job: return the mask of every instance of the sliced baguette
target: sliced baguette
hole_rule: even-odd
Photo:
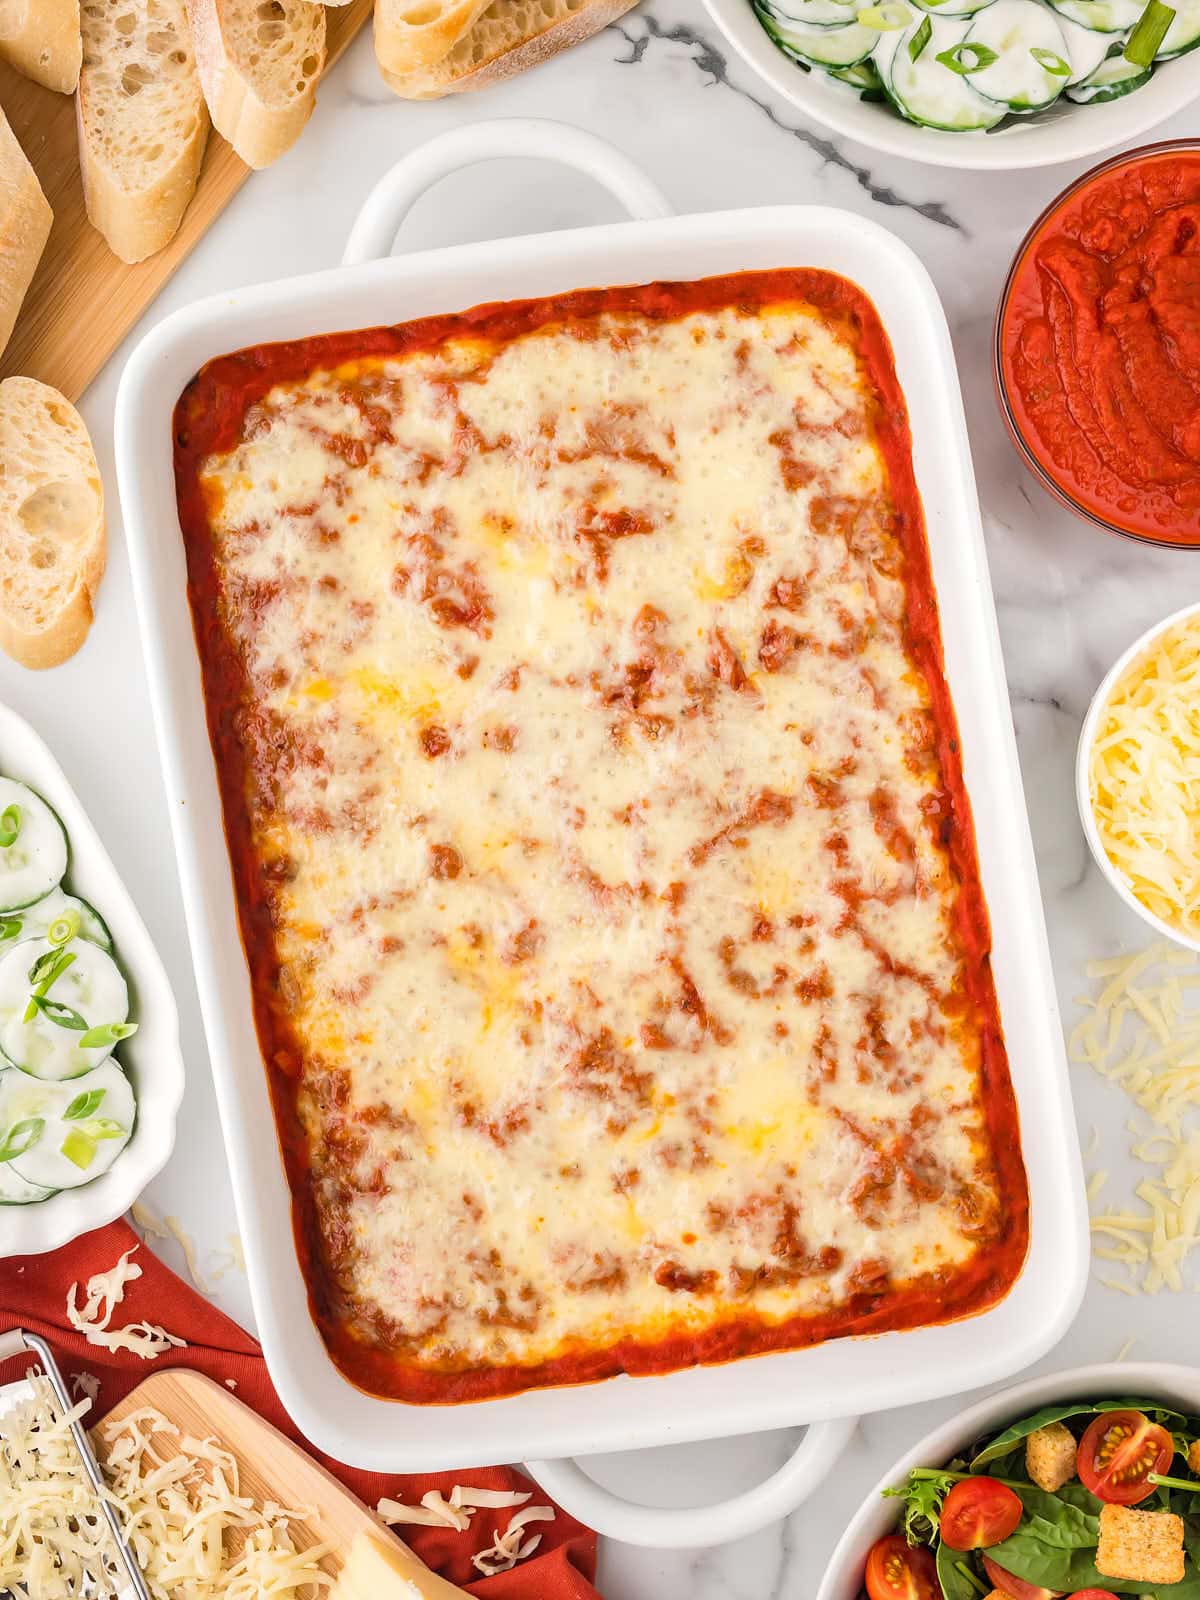
[[[0,352],[5,347],[13,329],[19,309],[32,279],[50,231],[53,215],[36,176],[4,115],[0,109]]]
[[[82,57],[79,0],[0,0],[0,56],[25,76],[56,92],[72,94],[77,86]]]
[[[441,60],[422,69],[398,75],[379,57],[382,76],[395,93],[406,99],[429,99],[486,88],[537,65],[562,50],[582,42],[631,9],[638,0],[492,0],[471,29]]]
[[[489,0],[376,0],[374,15],[374,38],[376,55],[382,71],[401,75],[431,67],[445,57],[461,38],[466,35],[489,4]]]
[[[214,125],[252,169],[267,166],[293,145],[312,113],[318,81],[325,63],[325,7],[310,0],[187,0],[201,84]]]
[[[118,257],[131,264],[166,246],[176,232],[194,192],[209,131],[209,120],[197,75],[183,0],[82,0],[83,62],[77,99],[81,168],[88,215]]]
[[[91,626],[95,597],[105,568],[106,546],[102,482],[86,428],[76,409],[57,391],[33,379],[11,376],[0,383],[0,648],[27,668],[55,667],[79,650]]]

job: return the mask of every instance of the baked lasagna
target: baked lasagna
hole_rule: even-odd
[[[177,481],[194,617],[256,1015],[294,1201],[297,1240],[315,1317],[336,1362],[364,1389],[410,1401],[454,1402],[624,1372],[645,1373],[968,1315],[998,1300],[1018,1275],[1027,1245],[1027,1188],[989,960],[989,938],[903,402],[888,342],[870,301],[840,277],[802,269],[586,292],[239,352],[210,363],[186,390],[175,413]]]

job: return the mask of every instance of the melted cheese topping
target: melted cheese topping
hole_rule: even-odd
[[[1192,938],[1200,935],[1200,617],[1196,614],[1168,630],[1120,676],[1102,711],[1090,755],[1090,799],[1103,849],[1141,903],[1162,921]]]
[[[291,1024],[328,1292],[359,1338],[429,1372],[530,1365],[572,1352],[698,1332],[739,1317],[766,1326],[964,1265],[995,1229],[997,1198],[981,1108],[978,1021],[964,999],[954,880],[937,833],[940,784],[927,684],[906,650],[902,561],[862,363],[846,326],[799,302],[759,310],[713,309],[662,322],[612,314],[503,341],[455,337],[431,351],[362,360],[275,387],[248,411],[237,448],[208,459],[201,474],[219,577],[219,615],[248,679],[239,728],[251,776],[245,798]]]

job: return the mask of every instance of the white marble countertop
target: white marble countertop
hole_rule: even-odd
[[[295,150],[246,185],[83,400],[110,495],[110,560],[92,638],[73,662],[47,676],[30,675],[0,658],[0,696],[39,726],[81,793],[161,948],[179,1000],[189,1078],[175,1156],[146,1198],[196,1236],[201,1263],[216,1259],[236,1226],[183,922],[116,497],[112,452],[113,402],[125,354],[150,323],[201,294],[333,264],[363,196],[394,159],[437,132],[482,117],[528,115],[562,118],[611,139],[644,166],[681,212],[815,200],[870,215],[902,235],[930,268],[949,312],[965,394],[1015,717],[1064,1015],[1070,1021],[1085,959],[1145,942],[1141,926],[1105,886],[1089,860],[1073,806],[1072,763],[1077,730],[1094,686],[1117,653],[1152,621],[1200,594],[1200,556],[1151,550],[1096,534],[1058,510],[1024,472],[1005,436],[993,398],[988,343],[995,302],[1016,244],[1035,214],[1079,169],[1013,174],[961,174],[874,156],[809,126],[730,56],[696,0],[651,0],[578,50],[491,93],[426,105],[397,102],[379,80],[365,35],[324,85],[314,120]],[[600,1580],[608,1600],[807,1600],[847,1516],[887,1462],[955,1405],[950,1400],[868,1419],[825,1492],[785,1523],[722,1550],[672,1553],[605,1547]],[[403,234],[409,249],[614,218],[615,204],[591,184],[549,165],[513,162],[455,176],[420,202]],[[598,1475],[628,1494],[674,1505],[710,1502],[760,1478],[784,1457],[790,1434],[774,1434],[606,1462]],[[1195,1300],[1128,1298],[1092,1283],[1082,1315],[1045,1368],[1113,1358],[1129,1338],[1138,1359],[1195,1360]],[[1121,1174],[1125,1108],[1120,1096],[1087,1074],[1075,1080],[1080,1127],[1103,1130],[1103,1165]],[[234,1272],[214,1286],[214,1298],[236,1318],[251,1322],[245,1279]],[[1158,138],[1197,133],[1197,114],[1164,125]],[[173,1243],[163,1254],[183,1266]]]

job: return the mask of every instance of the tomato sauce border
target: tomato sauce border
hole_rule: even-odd
[[[819,269],[799,268],[729,274],[693,281],[588,289],[528,301],[498,302],[400,324],[256,346],[214,359],[187,385],[173,413],[176,488],[187,560],[189,593],[256,1023],[291,1194],[296,1246],[314,1320],[336,1365],[357,1386],[377,1396],[417,1403],[465,1403],[547,1386],[592,1382],[622,1373],[648,1375],[818,1344],[828,1339],[940,1324],[982,1312],[1006,1296],[1019,1274],[1029,1242],[1029,1200],[1017,1115],[992,973],[990,923],[979,874],[972,814],[962,775],[957,722],[946,679],[923,511],[914,476],[908,415],[889,340],[872,301],[847,279]],[[297,1115],[295,1066],[304,1055],[278,992],[276,949],[244,799],[248,774],[244,750],[236,735],[237,712],[251,697],[237,654],[218,617],[219,579],[199,472],[206,457],[235,448],[246,412],[274,386],[353,359],[411,355],[460,336],[507,342],[551,325],[584,322],[605,313],[669,322],[698,311],[736,308],[754,315],[773,305],[801,301],[826,314],[852,342],[873,390],[874,434],[884,461],[904,555],[907,653],[927,682],[943,787],[946,845],[957,890],[952,914],[964,955],[967,994],[979,1028],[982,1099],[1000,1205],[998,1233],[960,1268],[922,1275],[893,1290],[860,1293],[822,1315],[804,1314],[773,1324],[737,1315],[701,1331],[573,1348],[542,1363],[448,1371],[426,1369],[362,1341],[338,1315],[323,1261],[306,1139]]]

